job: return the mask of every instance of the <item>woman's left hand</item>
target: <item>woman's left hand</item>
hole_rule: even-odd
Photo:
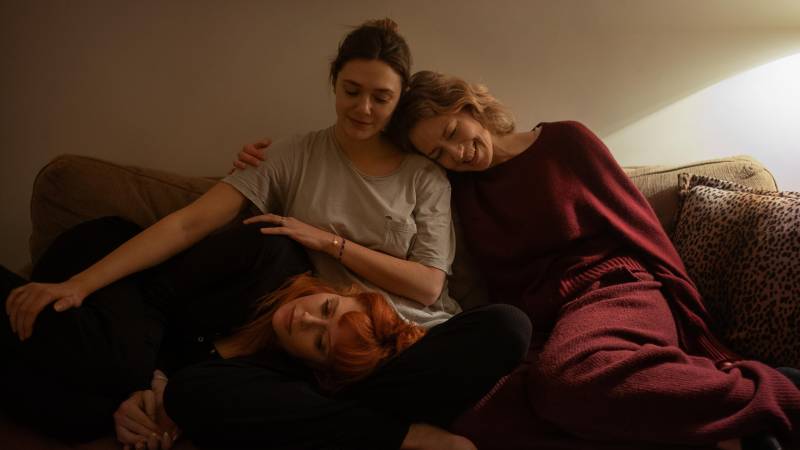
[[[32,335],[35,321],[37,317],[45,307],[54,302],[54,309],[58,312],[71,308],[80,307],[87,294],[77,281],[70,280],[60,283],[42,283],[32,282],[14,289],[10,293],[6,302],[6,312],[9,319],[12,332],[16,333],[20,340],[26,340]]]
[[[244,221],[245,224],[262,222],[278,225],[274,227],[265,227],[260,230],[263,234],[280,235],[284,235],[294,240],[307,248],[312,250],[325,252],[330,254],[332,247],[333,234],[307,224],[293,217],[286,217],[273,214],[265,214],[249,218]]]

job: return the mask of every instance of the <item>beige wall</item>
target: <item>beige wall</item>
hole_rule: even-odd
[[[332,98],[326,81],[327,65],[347,27],[368,18],[390,15],[399,23],[413,50],[416,68],[432,68],[486,83],[513,108],[523,128],[542,120],[576,119],[583,121],[605,138],[694,93],[751,68],[800,51],[800,3],[792,0],[536,1],[242,1],[35,1],[3,3],[0,7],[0,55],[4,64],[0,77],[0,184],[0,200],[4,206],[0,222],[0,263],[18,268],[26,259],[30,187],[37,170],[55,155],[70,152],[198,175],[223,173],[240,144],[265,136],[276,136],[324,126],[333,122]],[[642,159],[651,136],[626,134],[624,154]],[[704,158],[701,147],[680,157]]]

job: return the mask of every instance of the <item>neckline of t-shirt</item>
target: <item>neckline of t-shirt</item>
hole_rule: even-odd
[[[336,150],[338,155],[346,164],[352,170],[362,178],[373,180],[381,180],[396,176],[402,171],[410,159],[411,154],[404,154],[403,159],[397,169],[386,175],[374,175],[366,174],[359,170],[351,160],[347,156],[335,136],[335,125],[332,125],[328,130],[329,136]]]

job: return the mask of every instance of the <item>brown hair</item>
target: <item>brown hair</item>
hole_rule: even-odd
[[[339,73],[346,63],[354,59],[380,60],[390,66],[401,78],[403,92],[408,85],[411,69],[411,56],[409,48],[405,40],[398,32],[398,24],[388,18],[366,21],[345,36],[339,46],[336,58],[330,64],[330,80],[334,88]]]
[[[387,133],[394,142],[405,150],[414,151],[408,135],[410,130],[421,120],[440,115],[456,113],[465,110],[494,135],[506,135],[514,131],[514,120],[511,112],[489,93],[488,88],[480,84],[471,84],[460,78],[431,71],[420,71],[411,76],[408,89],[401,98],[388,126]]]
[[[317,377],[324,388],[334,391],[366,377],[387,360],[406,349],[420,339],[425,333],[424,329],[401,318],[381,294],[353,286],[345,290],[335,289],[317,278],[303,274],[290,279],[279,289],[260,301],[255,308],[253,319],[235,332],[235,340],[243,353],[249,355],[265,350],[278,349],[278,341],[272,323],[273,314],[281,305],[301,297],[322,293],[353,297],[363,306],[366,312],[352,311],[345,314],[339,319],[340,333],[335,345],[330,349],[328,364],[322,369],[317,371]]]

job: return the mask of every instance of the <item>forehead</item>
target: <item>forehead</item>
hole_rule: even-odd
[[[342,82],[354,83],[360,86],[371,89],[389,90],[393,92],[399,92],[402,84],[401,77],[387,64],[381,60],[353,59],[344,64],[337,76],[337,81]]]
[[[420,120],[409,132],[409,137],[413,145],[421,150],[427,150],[436,146],[439,141],[443,139],[447,125],[453,118],[453,114],[439,115]]]

